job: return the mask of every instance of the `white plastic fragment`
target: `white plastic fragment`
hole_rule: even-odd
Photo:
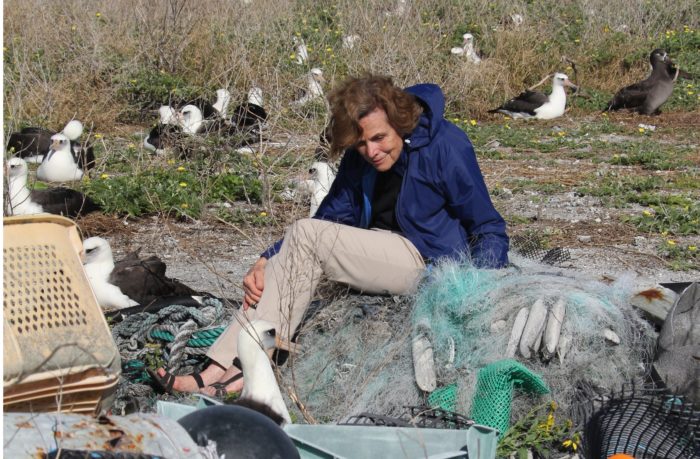
[[[448,360],[446,366],[446,368],[450,368],[454,365],[454,361],[456,352],[455,342],[453,338],[450,336],[448,336]]]
[[[570,349],[571,343],[571,338],[566,334],[561,333],[557,348],[557,353],[560,364],[563,364],[564,360]]]
[[[418,325],[418,329],[412,341],[412,350],[415,376],[418,387],[425,392],[431,392],[435,390],[437,385],[434,358],[432,345],[428,337],[430,333],[430,327],[429,323],[422,323]]]
[[[560,298],[555,303],[549,311],[544,334],[544,345],[543,350],[547,359],[549,359],[554,355],[560,338],[561,330],[565,315],[566,305],[564,298]]]
[[[604,339],[612,344],[619,345],[621,341],[619,337],[615,332],[608,328],[607,328],[602,331]]]
[[[515,318],[511,333],[507,347],[506,354],[507,358],[514,357],[523,332],[524,328],[526,324],[529,313],[529,309],[526,307],[522,307],[519,311]]]
[[[535,347],[536,343],[540,339],[544,329],[547,312],[547,309],[543,299],[539,297],[532,306],[524,329],[520,340],[519,349],[522,356],[528,359],[532,356],[533,352],[538,351]]]

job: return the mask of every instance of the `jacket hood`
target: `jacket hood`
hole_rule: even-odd
[[[412,86],[405,88],[405,91],[415,96],[424,108],[424,112],[420,117],[418,125],[409,137],[411,148],[418,148],[429,143],[439,129],[444,114],[445,104],[445,99],[441,89],[438,85],[425,83]]]

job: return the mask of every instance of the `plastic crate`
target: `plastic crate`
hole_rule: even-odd
[[[82,265],[82,243],[75,223],[70,219],[48,214],[4,218],[3,276],[4,296],[3,300],[4,388],[3,403],[5,411],[62,411],[91,413],[99,410],[101,401],[115,389],[120,376],[120,356],[102,312],[92,291]]]

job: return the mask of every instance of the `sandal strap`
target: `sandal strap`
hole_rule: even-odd
[[[199,389],[201,389],[205,387],[204,381],[203,380],[199,373],[196,372],[191,374],[192,378],[193,377],[197,384]]]
[[[240,370],[242,371],[242,365],[240,359],[237,357],[236,356],[233,360],[232,364]]]
[[[162,382],[164,382],[164,391],[167,393],[171,393],[173,388],[176,377],[172,374],[166,371],[162,379]]]

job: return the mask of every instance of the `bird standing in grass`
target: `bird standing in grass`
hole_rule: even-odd
[[[620,89],[606,106],[605,111],[627,109],[646,115],[659,114],[659,109],[671,96],[677,76],[690,77],[690,75],[678,69],[665,51],[661,49],[654,49],[650,55],[651,73],[646,79]]]
[[[467,61],[474,64],[478,64],[481,62],[481,58],[478,54],[475,49],[474,42],[474,36],[470,33],[465,33],[463,36],[463,43],[461,47],[453,47],[451,50],[451,54],[465,57]]]
[[[569,81],[568,76],[562,73],[555,73],[552,82],[552,92],[548,95],[537,91],[527,90],[496,108],[488,112],[493,113],[500,112],[515,119],[522,118],[526,119],[531,118],[546,120],[556,118],[564,114],[566,106],[566,94],[565,87],[571,87],[576,91],[577,87]]]

